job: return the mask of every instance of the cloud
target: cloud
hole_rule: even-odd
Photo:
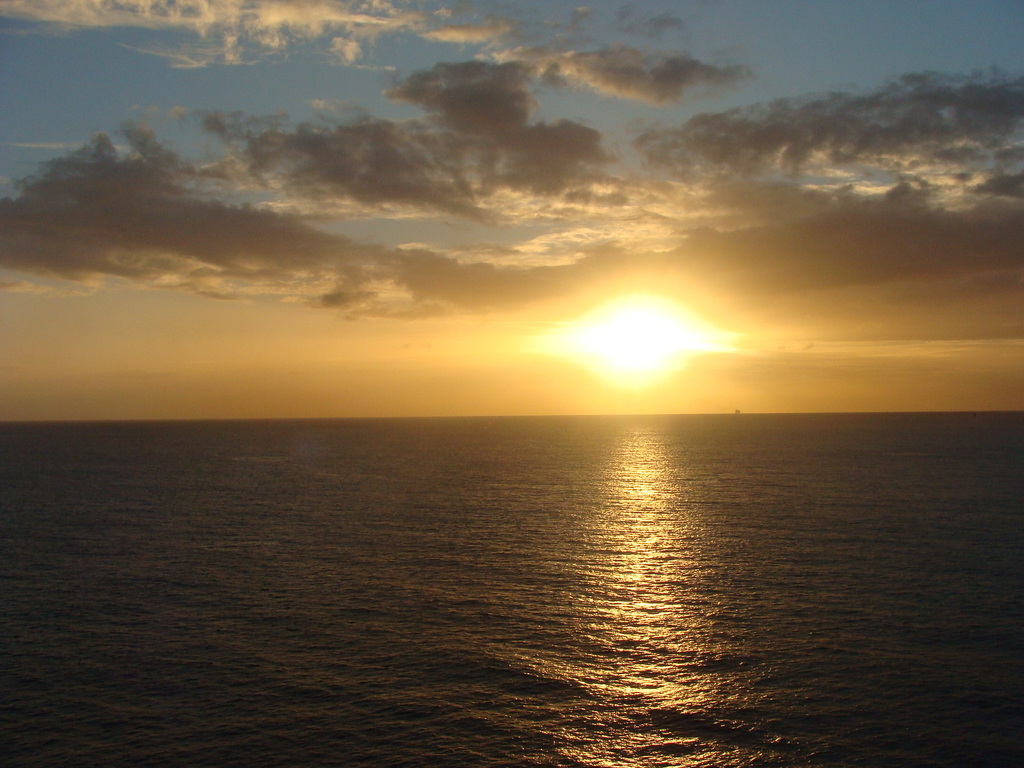
[[[518,30],[519,23],[512,19],[490,16],[479,24],[448,25],[423,33],[422,37],[439,42],[480,44],[498,40]]]
[[[479,134],[507,132],[525,125],[535,104],[529,92],[529,86],[533,73],[532,69],[518,62],[495,64],[479,60],[457,63],[439,63],[431,69],[414,73],[386,93],[391,99],[414,104],[440,116],[447,125],[459,131]]]
[[[5,0],[0,6],[0,15],[36,21],[83,27],[138,27],[156,29],[184,29],[204,34],[220,29],[245,33],[268,45],[275,46],[283,42],[281,36],[289,33],[310,37],[320,36],[330,28],[365,29],[400,26],[412,23],[409,15],[383,0],[368,2],[336,0],[167,0]]]
[[[76,280],[111,276],[210,293],[229,291],[232,282],[264,284],[293,280],[299,274],[320,279],[366,281],[359,264],[379,255],[376,250],[315,229],[295,217],[248,205],[231,205],[203,196],[196,186],[198,170],[158,143],[150,130],[132,125],[124,130],[132,152],[121,158],[106,134],[99,134],[82,149],[43,164],[41,174],[19,182],[19,197],[0,199],[0,267]]]
[[[1024,80],[991,74],[959,78],[928,74],[911,74],[867,94],[834,93],[698,115],[679,126],[647,130],[635,143],[650,170],[666,171],[680,182],[667,188],[683,195],[690,223],[682,219],[670,263],[705,286],[748,299],[857,291],[866,307],[865,291],[892,298],[894,306],[911,295],[922,306],[931,305],[948,328],[950,301],[974,302],[979,296],[1020,295],[1024,287],[1024,206],[1020,203],[1023,156],[1018,147],[1024,125]],[[1008,326],[1024,328],[1024,312],[1004,309],[1002,319],[989,317],[982,333],[1003,334]],[[975,317],[963,317],[964,326],[975,324]]]
[[[274,52],[284,52],[297,43],[324,41],[333,61],[353,67],[380,36],[406,32],[437,42],[469,44],[490,48],[501,39],[521,37],[522,20],[490,15],[477,23],[437,24],[452,14],[428,14],[404,0],[107,0],[0,0],[0,16],[36,22],[57,29],[127,27],[188,34],[193,37],[170,42],[165,39],[124,47],[166,59],[174,68],[199,68],[214,64],[242,64]],[[598,51],[563,51],[564,39],[559,45],[501,52],[498,56],[502,62],[520,58],[544,69],[550,82],[581,84],[605,94],[659,104],[677,101],[687,93],[730,86],[750,74],[746,66],[710,64],[680,53],[646,52],[618,44]],[[683,22],[667,13],[624,26],[628,31],[656,38],[666,30],[681,30]],[[568,31],[577,33],[595,12],[581,5],[572,11]],[[561,25],[547,25],[543,38]]]
[[[978,193],[988,193],[1000,196],[1020,198],[1024,199],[1024,172],[1009,174],[999,173],[994,174],[976,188]]]
[[[391,99],[419,105],[433,115],[441,125],[451,130],[475,172],[477,190],[483,194],[496,187],[528,190],[534,194],[556,195],[601,178],[598,169],[612,159],[603,148],[601,133],[577,122],[562,119],[552,122],[528,122],[535,104],[529,92],[531,70],[519,62],[498,63],[470,61],[458,63],[439,63],[429,70],[414,73],[386,93]]]
[[[589,20],[595,16],[595,10],[586,6],[578,6],[570,12],[568,29],[571,31],[579,31]]]
[[[780,324],[801,328],[806,335],[839,338],[1013,338],[1024,333],[1024,211],[958,213],[909,207],[896,209],[860,201],[812,216],[727,230],[701,228],[679,231],[671,248],[643,249],[628,240],[584,246],[571,264],[503,268],[493,264],[456,262],[436,254],[406,254],[396,269],[396,277],[420,303],[439,302],[475,311],[500,310],[540,301],[643,293],[671,296],[723,327],[772,328]]]
[[[694,116],[680,127],[649,130],[635,142],[650,168],[667,170],[700,195],[704,208],[719,215],[719,223],[688,233],[684,248],[756,281],[762,290],[805,290],[908,281],[969,280],[989,275],[1007,275],[985,284],[1000,290],[1017,285],[1024,265],[1024,207],[1019,204],[1024,156],[1016,148],[1024,125],[1024,81],[996,74],[960,78],[914,73],[867,94],[834,93]]]
[[[425,121],[394,121],[363,116],[347,122],[302,123],[294,127],[237,114],[206,113],[203,126],[235,148],[234,165],[267,187],[280,182],[293,194],[324,202],[350,199],[367,206],[400,206],[479,219],[500,213],[487,208],[489,199],[504,189],[544,197],[558,196],[585,190],[592,182],[603,179],[600,169],[612,159],[602,147],[600,132],[570,120],[529,122],[534,103],[529,91],[530,70],[518,63],[467,62],[443,63],[399,81],[387,94],[390,98],[422,107],[430,118]]]
[[[310,40],[341,32],[348,44],[332,44],[346,61],[356,57],[358,41],[373,40],[383,33],[423,29],[426,17],[421,12],[405,10],[384,0],[191,0],[3,0],[0,4],[0,15],[66,27],[131,27],[158,30],[175,30],[199,35],[205,42],[202,46],[186,45],[180,50],[156,48],[138,49],[170,58],[178,66],[202,66],[213,61],[231,64],[241,62],[246,52],[256,53],[283,49],[296,40]]]
[[[1010,283],[992,283],[992,289],[1019,286],[1024,266],[1024,209],[1003,208],[996,210],[949,211],[915,204],[901,204],[890,199],[874,200],[846,199],[827,211],[777,222],[727,230],[705,228],[687,232],[677,251],[680,263],[750,293],[777,293],[912,281],[934,281],[1004,273],[1017,275]]]
[[[423,248],[391,249],[357,242],[316,228],[298,216],[245,204],[230,204],[214,198],[208,171],[186,161],[160,143],[150,129],[132,124],[123,129],[130,151],[120,155],[107,135],[99,133],[83,148],[40,165],[40,173],[18,182],[19,196],[0,199],[0,268],[84,282],[109,277],[223,298],[269,293],[306,297],[315,306],[343,309],[354,314],[413,316],[435,313],[452,306],[477,310],[505,306],[547,295],[554,289],[542,272],[459,261]],[[24,290],[22,283],[3,284],[4,290]]]
[[[966,168],[1024,157],[1010,150],[1011,139],[1019,134],[1024,116],[1024,80],[995,76],[984,78],[954,78],[933,74],[915,74],[906,76],[874,92],[863,95],[836,93],[800,99],[788,99],[722,112],[696,115],[680,127],[655,129],[641,135],[636,144],[649,163],[683,175],[724,171],[751,174],[775,170],[796,171],[813,164],[831,167],[865,162],[886,170],[913,171],[930,163]]]
[[[849,324],[891,328],[912,309],[948,331],[960,327],[993,339],[1024,329],[1024,171],[1017,147],[1024,111],[1022,82],[1000,76],[958,79],[933,75],[908,77],[865,95],[831,94],[697,116],[679,126],[646,131],[636,143],[651,168],[676,178],[611,177],[600,132],[572,121],[539,122],[531,92],[538,70],[532,61],[442,63],[396,81],[386,95],[424,110],[416,120],[387,120],[359,114],[349,120],[293,124],[283,115],[266,118],[216,112],[203,114],[204,128],[224,141],[226,155],[202,167],[178,156],[140,125],[125,128],[127,150],[120,153],[102,133],[81,149],[41,165],[36,175],[17,183],[18,197],[0,199],[0,268],[83,281],[107,276],[223,297],[275,292],[350,314],[416,317],[453,309],[484,312],[592,292],[672,291],[698,306],[718,295],[766,312],[845,317]],[[589,206],[589,217],[569,218],[560,232],[546,232],[521,248],[485,245],[445,251],[421,245],[393,248],[360,243],[318,227],[315,219],[294,213],[322,203],[321,213],[346,201],[385,216],[458,216],[496,224],[509,204],[521,211],[549,204]],[[263,206],[231,201],[255,189],[272,200]]]
[[[0,291],[5,291],[13,293],[22,293],[43,294],[48,292],[47,286],[43,286],[27,281],[6,281],[0,280]]]
[[[673,296],[710,321],[726,328],[796,326],[813,338],[1015,338],[1024,333],[1024,215],[1008,211],[989,217],[906,208],[894,212],[882,206],[855,205],[787,222],[723,230],[707,228],[679,231],[672,248],[642,249],[627,240],[584,245],[573,262],[554,265],[502,266],[491,263],[455,260],[437,252],[414,249],[398,252],[388,266],[392,281],[408,293],[408,304],[364,303],[353,308],[352,313],[411,317],[445,308],[474,312],[501,311],[548,300],[597,300],[635,293]],[[323,297],[323,304],[347,308],[364,297],[343,292]]]
[[[59,289],[51,286],[23,280],[19,281],[4,281],[0,280],[0,291],[6,291],[12,293],[19,293],[58,298],[75,297],[87,295],[89,289],[84,289],[80,288],[75,290]]]
[[[77,147],[79,144],[72,142],[8,142],[9,145],[24,148],[53,149],[69,149]]]
[[[448,137],[387,120],[360,118],[348,123],[300,124],[292,129],[285,127],[240,127],[237,116],[207,114],[203,123],[208,130],[240,146],[238,161],[243,172],[269,186],[280,180],[292,195],[327,202],[350,199],[367,206],[401,205],[476,218],[480,216],[473,191],[462,170],[458,148],[447,141]]]
[[[363,52],[362,46],[358,41],[350,38],[340,37],[335,37],[331,43],[331,51],[342,60],[347,63],[353,63],[361,57]]]
[[[847,313],[850,324],[863,323],[866,305],[880,312],[873,324],[892,328],[893,307],[910,304],[938,314],[947,330],[957,325],[949,307],[979,306],[959,324],[978,337],[1002,337],[1024,328],[1024,206],[1002,205],[955,211],[938,209],[912,196],[875,199],[811,192],[814,201],[786,218],[728,228],[684,227],[657,248],[640,248],[628,239],[603,243],[593,233],[577,245],[575,258],[557,265],[502,266],[477,260],[473,251],[460,253],[460,259],[421,247],[394,249],[362,244],[315,228],[299,217],[246,205],[230,205],[210,198],[203,191],[203,171],[161,146],[149,130],[131,126],[125,131],[131,152],[121,157],[103,134],[78,151],[44,164],[41,173],[20,183],[20,197],[0,200],[0,267],[77,280],[110,276],[214,296],[233,297],[268,291],[306,298],[310,305],[341,310],[352,316],[418,317],[455,309],[474,312],[492,311],[589,292],[673,291],[699,307],[708,295],[726,295],[749,306],[771,306],[778,297],[789,296],[783,306],[800,307],[802,323],[813,310],[823,318]],[[753,198],[734,193],[740,209]],[[800,297],[832,296],[815,304]],[[1017,297],[1009,302],[992,302],[995,296]]]
[[[337,289],[319,296],[314,305],[323,308],[353,309],[375,299],[377,295],[373,292],[365,290],[345,290]]]
[[[600,50],[563,52],[544,47],[518,48],[500,54],[504,60],[519,60],[531,63],[540,69],[549,84],[580,84],[608,95],[660,105],[678,101],[688,94],[731,86],[752,75],[748,67],[741,65],[717,65],[704,62],[683,53],[647,52],[621,44],[614,44]]]
[[[677,17],[667,13],[647,18],[641,21],[635,20],[635,8],[631,5],[626,5],[620,8],[616,16],[619,30],[652,38],[658,38],[669,31],[681,32],[685,30],[685,23]]]

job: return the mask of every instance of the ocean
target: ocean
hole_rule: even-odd
[[[7,766],[946,766],[1024,766],[1024,414],[1020,413],[956,414],[742,415],[1,424],[0,439],[0,759]]]

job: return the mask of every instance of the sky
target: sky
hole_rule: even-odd
[[[1024,1],[1017,0],[690,0],[615,3],[286,0],[0,0],[0,420],[433,416],[623,413],[1006,410],[1024,409]]]

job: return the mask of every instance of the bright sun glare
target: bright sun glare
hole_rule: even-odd
[[[650,374],[678,367],[689,355],[699,352],[728,351],[719,341],[722,335],[704,327],[668,302],[645,298],[637,298],[615,304],[557,334],[556,346],[558,352],[584,358],[600,369],[613,374]]]

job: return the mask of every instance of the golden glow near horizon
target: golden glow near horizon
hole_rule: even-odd
[[[709,328],[670,302],[650,297],[632,297],[611,304],[593,314],[546,337],[541,346],[545,352],[579,359],[612,379],[631,384],[642,383],[664,372],[682,367],[690,356],[697,353],[733,351],[724,341],[726,335]]]

